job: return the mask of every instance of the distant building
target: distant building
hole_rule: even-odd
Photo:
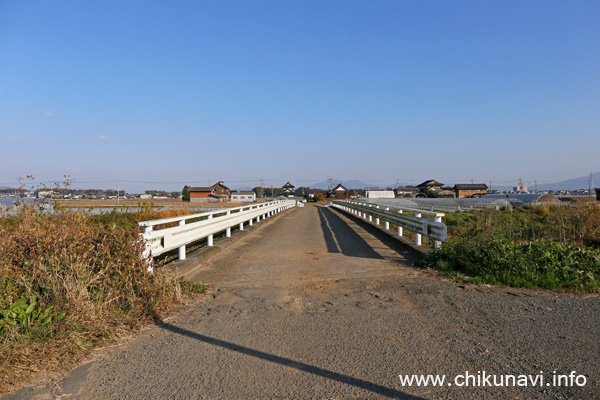
[[[228,200],[231,192],[230,188],[224,185],[223,181],[220,181],[211,186],[215,189],[214,190],[213,197],[223,200]]]
[[[412,186],[399,186],[394,190],[396,199],[397,198],[410,197],[414,197],[419,191],[420,190],[416,187]]]
[[[51,196],[55,193],[51,190],[47,191],[39,191],[37,192],[37,196],[40,198],[44,198],[53,197]]]
[[[255,202],[256,200],[256,193],[252,191],[242,191],[238,192],[232,192],[230,196],[231,196],[231,200],[237,202]]]
[[[425,193],[423,192],[432,191],[441,191],[442,189],[443,184],[435,180],[428,180],[416,186],[420,192]]]
[[[488,188],[486,184],[454,184],[453,190],[457,198],[475,196],[481,196],[486,194]]]
[[[300,197],[304,197],[307,196],[310,198],[314,198],[315,194],[317,191],[316,189],[312,189],[308,187],[300,187],[296,189],[295,190],[295,195]]]
[[[190,202],[207,202],[211,201],[211,197],[215,192],[215,187],[191,187],[187,190],[189,190],[190,198]]]
[[[282,188],[282,194],[285,195],[293,195],[295,186],[293,185],[288,181]]]
[[[349,195],[349,190],[346,188],[340,183],[338,185],[333,188],[329,193],[328,191],[328,197],[333,198],[347,198]]]
[[[395,194],[393,190],[382,189],[378,188],[364,188],[364,197],[367,198],[395,198]]]
[[[527,193],[528,191],[528,190],[527,186],[524,186],[520,185],[522,186],[513,187],[513,191],[516,192],[520,193],[521,192]]]

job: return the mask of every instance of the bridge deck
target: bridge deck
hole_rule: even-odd
[[[136,340],[75,372],[63,382],[62,390],[72,398],[122,398],[145,399],[187,398],[226,399],[353,399],[406,398],[546,398],[560,395],[577,398],[599,397],[598,379],[600,346],[599,297],[575,297],[504,288],[459,285],[430,272],[412,268],[409,261],[346,216],[327,208],[309,206],[286,212],[217,255],[209,264],[197,270],[195,278],[212,284],[213,293],[198,304],[141,334]],[[562,373],[576,371],[589,375],[587,388],[528,387],[524,388],[402,387],[398,374],[448,374],[449,378],[467,371],[485,371],[489,374],[537,374],[559,368]]]

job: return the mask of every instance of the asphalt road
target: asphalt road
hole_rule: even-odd
[[[309,206],[285,212],[217,255],[205,265],[197,267],[192,278],[210,284],[210,295],[142,333],[130,342],[98,356],[56,384],[27,388],[5,399],[167,399],[372,399],[389,398],[426,399],[534,398],[547,399],[600,399],[600,298],[596,296],[576,296],[501,287],[474,286],[455,283],[431,271],[416,269],[407,253],[380,239],[380,233],[329,208]],[[522,375],[543,376],[523,387],[473,387],[483,375]],[[403,386],[398,375],[437,374],[447,376],[443,387]],[[553,370],[558,374],[575,373],[586,386],[552,386]],[[467,386],[459,386],[467,372],[475,376]]]

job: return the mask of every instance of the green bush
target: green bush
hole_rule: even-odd
[[[582,248],[571,245],[565,245],[555,242],[543,242],[519,243],[491,237],[480,238],[452,238],[445,242],[441,249],[420,262],[421,266],[431,266],[446,272],[461,272],[474,278],[476,282],[495,284],[502,284],[519,287],[536,287],[557,290],[573,290],[585,292],[596,292],[600,287],[600,250],[591,248]]]

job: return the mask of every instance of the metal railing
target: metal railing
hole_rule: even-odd
[[[357,216],[360,218],[367,219],[371,222],[375,219],[375,224],[379,226],[382,220],[385,224],[385,230],[390,230],[390,223],[397,226],[397,232],[398,236],[403,236],[403,229],[407,229],[411,231],[415,232],[415,245],[422,245],[422,235],[430,237],[434,240],[434,248],[439,249],[442,242],[446,240],[447,236],[447,227],[442,221],[443,213],[426,211],[417,209],[407,208],[393,208],[397,211],[392,211],[390,207],[353,201],[333,201],[333,206],[338,209]],[[433,219],[424,218],[423,215],[433,217]],[[408,215],[404,212],[413,214],[415,215]]]
[[[296,205],[295,201],[280,200],[271,202],[254,204],[235,208],[222,209],[201,213],[161,219],[139,222],[139,226],[143,226],[144,230],[141,236],[145,243],[144,257],[148,260],[171,250],[178,249],[179,260],[184,260],[186,256],[186,245],[207,237],[207,246],[213,246],[213,235],[225,231],[226,237],[231,237],[231,227],[239,226],[240,231],[244,229],[244,224],[252,225],[254,221],[258,222]],[[177,222],[178,226],[158,230],[154,230],[155,226]],[[152,266],[149,262],[148,270],[152,273]],[[187,223],[185,222],[196,219],[202,219],[198,221]]]

